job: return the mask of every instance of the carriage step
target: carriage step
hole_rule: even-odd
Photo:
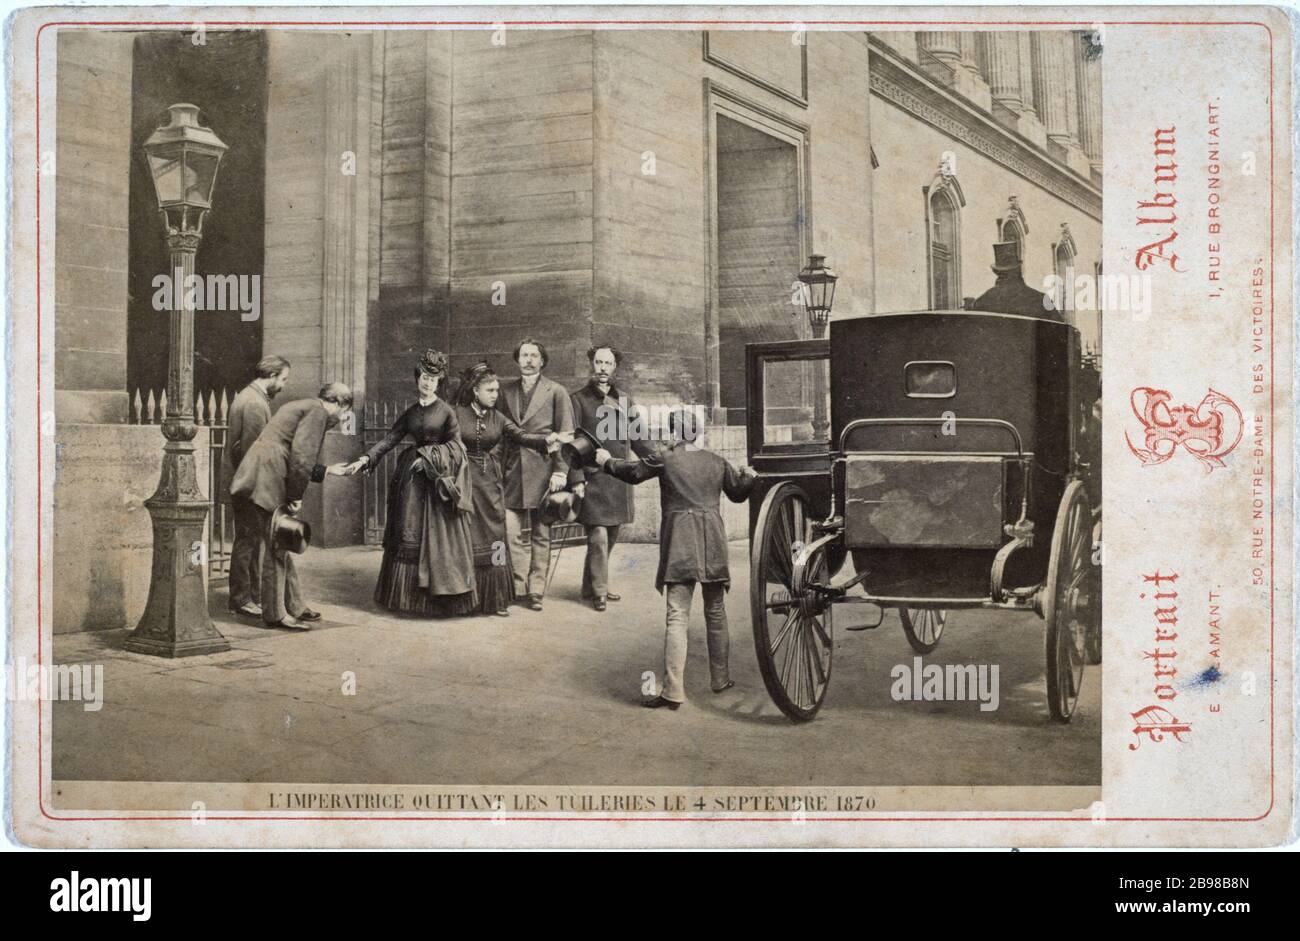
[[[847,626],[843,629],[847,631],[857,632],[877,629],[883,622],[885,615],[885,608],[878,608],[879,612],[879,616],[876,623],[856,626]],[[845,599],[850,603],[873,603],[863,599]]]

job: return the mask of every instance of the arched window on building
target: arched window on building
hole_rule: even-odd
[[[1053,258],[1053,272],[1056,277],[1056,286],[1052,298],[1056,308],[1064,314],[1067,322],[1075,324],[1075,319],[1072,300],[1075,274],[1074,267],[1078,252],[1067,223],[1062,223],[1058,239],[1052,244]]]
[[[952,173],[950,159],[946,157],[933,181],[924,188],[927,230],[927,250],[929,281],[929,309],[957,309],[961,307],[960,260],[960,210],[966,203],[956,176]]]
[[[1018,247],[1018,257],[1023,264],[1025,257],[1025,246],[1029,229],[1026,219],[1018,203],[1017,196],[1009,196],[1008,205],[1003,215],[997,222],[997,242],[1015,242]]]

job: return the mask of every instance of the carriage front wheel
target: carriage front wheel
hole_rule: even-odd
[[[829,583],[832,543],[809,551],[818,537],[811,528],[814,521],[808,497],[801,488],[787,480],[769,490],[760,508],[752,540],[750,573],[752,620],[757,660],[766,689],[780,710],[795,721],[810,721],[820,709],[828,687],[833,651],[832,607],[824,595],[809,586]],[[806,576],[800,585],[793,584],[796,562],[803,560]]]
[[[1049,712],[1055,721],[1068,722],[1076,709],[1087,653],[1087,636],[1098,611],[1098,572],[1092,561],[1092,517],[1087,494],[1081,481],[1069,482],[1062,498],[1053,533],[1049,566],[1044,592],[1046,675]]]

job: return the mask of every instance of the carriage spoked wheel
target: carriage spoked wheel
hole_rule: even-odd
[[[756,653],[765,687],[775,704],[790,718],[801,722],[812,719],[820,708],[828,687],[833,651],[832,605],[827,596],[812,586],[829,584],[833,573],[835,541],[822,541],[812,528],[813,521],[809,499],[802,489],[790,482],[782,482],[767,493],[758,515],[751,552],[751,604]]]
[[[1087,654],[1087,637],[1090,626],[1097,615],[1097,573],[1091,559],[1092,518],[1087,496],[1082,483],[1076,480],[1069,483],[1062,498],[1054,529],[1044,600],[1046,672],[1048,706],[1052,719],[1068,723],[1076,708]]]
[[[1098,665],[1102,663],[1102,642],[1100,620],[1096,619],[1088,624],[1085,639],[1085,651],[1088,665]]]
[[[1095,616],[1089,620],[1085,640],[1085,650],[1089,666],[1102,664],[1102,635],[1101,628],[1102,594],[1102,583],[1100,577],[1096,577],[1094,583],[1096,591],[1094,608]],[[1094,546],[1099,545],[1101,538],[1101,525],[1099,521],[1094,526],[1092,536]]]
[[[922,655],[932,652],[938,645],[945,629],[948,612],[943,609],[900,608],[899,613],[903,629],[909,643],[913,650]]]

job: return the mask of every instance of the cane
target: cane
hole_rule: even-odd
[[[555,540],[552,536],[552,549],[548,562],[548,571],[544,589],[549,593],[549,587],[556,571],[558,570],[558,564],[564,548],[564,543],[562,540],[558,550],[553,549],[553,545]]]

